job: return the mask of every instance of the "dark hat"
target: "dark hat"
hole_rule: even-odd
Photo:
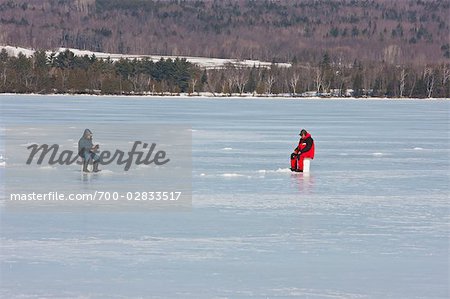
[[[299,134],[300,135],[307,134],[307,131],[304,129],[302,129]]]

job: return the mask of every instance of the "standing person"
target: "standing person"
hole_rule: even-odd
[[[99,148],[98,144],[94,146],[92,140],[93,133],[89,129],[85,129],[83,136],[80,139],[78,143],[78,152],[79,156],[83,159],[83,172],[90,172],[87,168],[89,164],[90,160],[93,160],[93,172],[99,172],[98,166],[100,159],[99,155],[96,154]]]
[[[301,138],[298,145],[294,150],[294,153],[291,154],[291,171],[303,172],[303,162],[305,158],[314,159],[315,148],[314,147],[314,141],[310,134],[303,128],[300,133]]]

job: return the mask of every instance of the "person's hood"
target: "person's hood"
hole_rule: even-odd
[[[93,133],[88,129],[85,129],[84,133],[83,134],[82,138],[87,138],[88,134],[89,135]]]
[[[311,134],[310,133],[306,133],[305,138],[300,138],[304,140],[305,140],[311,137]]]
[[[92,134],[92,133],[89,129],[85,129],[85,130],[82,137],[80,139],[78,143],[78,152],[81,157],[85,150],[88,150],[93,147],[93,144],[91,139],[87,137],[88,134]]]

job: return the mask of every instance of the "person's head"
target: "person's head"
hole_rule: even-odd
[[[92,135],[93,135],[91,131],[89,129],[85,129],[84,134],[84,138],[91,139],[92,139]]]
[[[306,137],[307,133],[308,132],[304,129],[302,129],[299,135],[302,137],[300,138],[302,138]]]

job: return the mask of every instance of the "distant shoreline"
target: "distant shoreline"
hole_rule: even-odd
[[[254,98],[274,97],[287,98],[386,98],[404,98],[408,96],[414,98],[450,98],[450,64],[445,64],[428,66],[424,69],[405,65],[362,63],[343,65],[332,60],[327,53],[323,54],[322,61],[313,65],[296,63],[288,67],[278,64],[262,65],[236,61],[213,63],[214,67],[208,67],[205,59],[202,64],[182,58],[153,60],[149,58],[135,59],[121,58],[117,60],[98,58],[95,54],[79,56],[86,52],[78,50],[61,49],[58,54],[41,51],[22,53],[18,50],[13,51],[12,57],[4,47],[0,52],[3,63],[0,86],[0,92],[6,93],[71,94],[163,96],[193,96]]]
[[[38,97],[41,96],[46,97],[46,96],[89,97],[107,97],[120,98],[165,99],[173,98],[180,99],[204,99],[227,100],[305,100],[332,100],[367,101],[371,100],[384,101],[415,101],[419,100],[426,101],[441,101],[450,100],[450,98],[411,98],[405,97],[401,98],[389,97],[327,97],[313,96],[309,97],[301,96],[279,95],[260,95],[246,94],[238,95],[240,94],[224,95],[222,94],[218,95],[214,95],[210,93],[190,94],[185,93],[173,94],[106,94],[84,93],[50,93],[46,94],[34,93],[0,93],[0,97],[7,96],[34,96]]]

